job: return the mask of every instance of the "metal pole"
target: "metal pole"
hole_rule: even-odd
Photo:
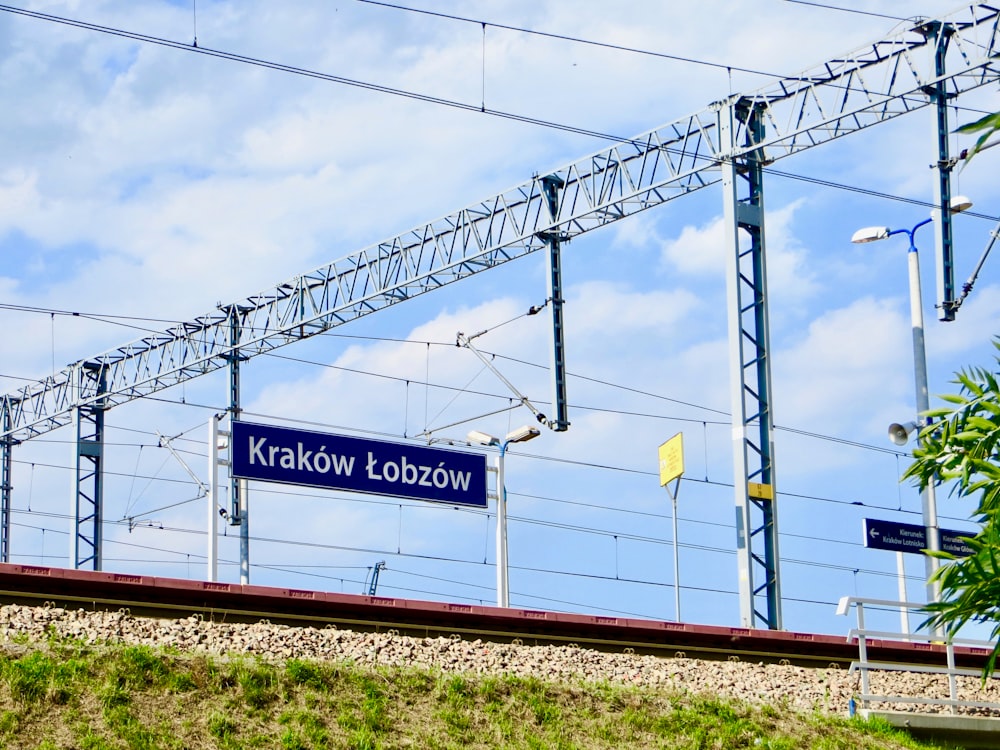
[[[74,408],[77,431],[76,471],[74,481],[74,503],[73,507],[74,527],[71,542],[71,560],[75,569],[82,569],[88,565],[95,571],[102,571],[103,479],[103,466],[106,399],[108,366],[102,362],[83,362],[78,365],[74,376],[78,405]],[[91,402],[79,404],[87,399],[87,394],[93,394]]]
[[[856,607],[859,635],[858,634],[860,668],[862,679],[862,693],[865,697],[862,702],[862,708],[868,708],[870,703],[867,697],[870,693],[870,686],[867,649],[867,643],[868,637],[865,626],[864,611],[863,603],[857,600]]]
[[[901,632],[905,635],[910,634],[908,613],[908,609],[905,603],[907,602],[907,593],[905,575],[905,568],[904,553],[900,551],[896,551],[897,563],[898,589],[898,594],[900,602],[900,612]]]
[[[208,438],[209,442],[208,459],[208,490],[206,494],[207,506],[207,581],[212,582],[217,581],[218,561],[218,496],[219,492],[218,475],[218,461],[219,453],[218,444],[219,432],[218,428],[219,420],[218,415],[213,415],[210,419],[208,425]]]
[[[554,431],[566,431],[569,426],[566,390],[565,337],[563,307],[560,245],[563,239],[557,227],[549,232],[545,232],[538,235],[549,245],[548,267],[549,291],[552,317],[551,338],[552,349],[551,362],[553,393],[552,402],[554,417],[550,425]],[[541,179],[544,196],[552,221],[557,222],[559,209],[559,190],[565,186],[565,182],[555,174]]]
[[[680,622],[681,618],[681,608],[679,566],[678,522],[677,517],[678,513],[677,498],[677,493],[671,494],[672,504],[673,547],[674,562],[675,616],[675,622]]]
[[[2,427],[5,434],[0,440],[0,562],[10,563],[11,496],[12,492],[12,451],[14,442],[10,433],[12,421],[8,404],[5,401],[2,416]]]
[[[497,607],[509,608],[509,592],[508,567],[506,517],[506,493],[504,473],[505,454],[507,442],[500,442],[497,460],[497,554]]]
[[[913,240],[913,233],[930,219],[915,226],[909,233],[910,244],[908,259],[911,317],[918,424],[922,425],[926,424],[926,417],[921,417],[929,408],[928,379],[926,358],[919,263],[919,254]],[[932,551],[940,550],[940,542],[936,504],[936,494],[932,480],[921,491],[923,523],[927,531],[928,549]],[[940,601],[939,583],[930,579],[940,566],[939,559],[928,554],[925,558],[927,580],[927,597],[929,602]]]
[[[244,479],[237,479],[238,491],[241,505],[240,528],[240,584],[247,585],[250,581],[250,562],[249,525],[249,514],[248,481]]]
[[[230,493],[231,509],[230,523],[239,525],[240,549],[240,583],[244,585],[249,584],[250,573],[249,554],[249,539],[247,481],[233,477],[230,468]],[[241,414],[240,399],[240,367],[241,355],[239,349],[241,337],[240,307],[233,306],[229,309],[230,315],[230,342],[233,348],[229,357],[230,385],[230,424],[238,420]],[[232,435],[230,435],[230,461],[232,457]]]
[[[951,213],[951,185],[950,178],[954,163],[949,154],[949,131],[947,110],[950,98],[945,77],[946,69],[946,56],[951,36],[955,33],[954,25],[931,21],[924,25],[922,30],[926,38],[934,38],[935,50],[934,59],[937,82],[928,87],[927,92],[935,108],[935,134],[938,150],[938,159],[935,165],[937,176],[934,185],[935,204],[940,214],[935,238],[937,279],[937,304],[939,308],[938,319],[945,322],[954,320],[957,308],[954,289],[954,252]]]
[[[779,631],[782,627],[774,458],[769,329],[768,323],[763,192],[763,171],[766,158],[762,148],[745,150],[754,144],[764,142],[764,116],[762,104],[737,96],[720,106],[719,141],[722,148],[745,156],[721,161],[727,253],[727,296],[729,315],[729,353],[737,546],[736,553],[741,624],[745,627],[762,626]]]

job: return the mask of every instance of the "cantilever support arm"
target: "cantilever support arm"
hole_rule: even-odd
[[[470,338],[460,331],[456,338],[456,345],[467,348],[475,354],[485,366],[493,372],[496,377],[504,383],[518,399],[520,403],[530,410],[538,422],[554,430],[554,422],[550,420],[495,367],[488,357],[471,344]]]
[[[981,270],[1000,234],[1000,222],[990,234],[990,238],[973,271],[966,282],[962,285],[962,293],[955,302],[954,307],[956,309],[962,305],[966,298],[972,290],[975,283]]]
[[[209,486],[199,478],[187,463],[183,459],[173,446],[172,443],[173,438],[169,438],[156,431],[159,446],[167,449],[170,453],[191,478],[193,482],[197,485],[201,493],[198,497],[207,496],[209,493]]]

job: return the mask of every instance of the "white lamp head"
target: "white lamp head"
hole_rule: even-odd
[[[540,432],[535,426],[524,425],[508,433],[505,438],[507,442],[512,443],[525,442],[539,436]]]
[[[973,206],[972,200],[968,197],[964,195],[958,195],[953,197],[952,197],[949,203],[950,213],[957,214],[965,211],[969,209]],[[931,210],[930,215],[935,218],[939,216],[940,211],[937,207]]]
[[[862,228],[858,230],[852,235],[851,242],[856,244],[865,243],[886,239],[889,235],[891,231],[889,227],[879,226]]]
[[[498,438],[483,432],[474,430],[467,433],[467,440],[471,443],[486,445],[494,445],[499,444]]]
[[[968,197],[963,195],[953,196],[950,202],[950,209],[952,213],[960,213],[969,209],[973,206],[973,201]]]

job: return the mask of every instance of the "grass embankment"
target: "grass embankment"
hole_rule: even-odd
[[[364,669],[348,664],[329,664],[293,660],[276,665],[245,657],[212,658],[156,651],[145,647],[96,648],[78,643],[56,641],[0,656],[0,748],[101,750],[113,748],[197,750],[203,748],[362,749],[417,748],[421,749],[534,748],[755,748],[762,750],[927,748],[888,727],[815,714],[801,715],[781,706],[749,707],[710,698],[609,685],[562,685],[524,678],[459,676],[421,669]]]

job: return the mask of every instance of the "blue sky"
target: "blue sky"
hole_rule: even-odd
[[[6,390],[177,320],[190,319],[607,146],[599,139],[380,94],[4,13],[0,15],[4,117],[0,125],[0,315],[0,382]],[[683,431],[688,469],[679,494],[683,620],[738,625],[721,192],[711,187],[574,240],[563,251],[571,430],[510,448],[507,464],[512,605],[671,619],[675,616],[669,499],[656,480],[656,446]],[[752,91],[771,79],[747,70],[792,74],[890,33],[898,3],[844,0],[854,14],[784,1],[669,4],[642,0],[612,15],[606,3],[497,0],[475,7],[428,0],[415,7],[488,21],[485,36],[480,25],[367,4],[203,0],[196,5],[198,45],[627,137],[698,110],[734,91]],[[896,597],[895,555],[862,547],[861,520],[870,517],[919,523],[919,494],[898,479],[908,462],[884,438],[888,422],[909,420],[914,410],[905,239],[852,246],[854,229],[875,224],[909,228],[927,216],[922,206],[770,174],[765,189],[784,626],[789,630],[842,633],[849,623],[833,613],[839,596]],[[541,407],[548,403],[548,317],[523,315],[546,298],[544,258],[533,255],[245,364],[243,405],[252,418],[407,441],[428,430],[436,440],[460,441],[471,427],[499,435],[532,419],[525,409],[483,417],[510,404],[510,392],[469,352],[454,346],[456,332],[490,331],[476,341],[509,380]],[[380,594],[475,603],[494,601],[493,514],[380,498],[258,485],[251,495],[251,582],[360,593],[370,565],[385,559]],[[206,420],[228,403],[226,379],[220,372],[108,413],[105,569],[194,578],[204,576],[204,507],[183,468],[157,443],[156,432],[172,436],[195,473],[205,474]],[[776,163],[780,171],[920,201],[933,199],[933,112],[928,108]],[[16,448],[12,561],[67,565],[73,435],[67,427]],[[933,310],[933,236],[923,228],[921,246],[931,392],[948,392],[953,372],[964,365],[990,365],[1000,303],[1000,268],[992,257],[954,323],[938,323]],[[153,0],[49,1],[23,7],[190,44],[195,30],[191,4]],[[987,151],[955,175],[954,190],[974,197],[976,214],[956,218],[956,282],[966,280],[1000,214],[994,152]],[[502,24],[667,53],[690,62],[617,51],[503,29]],[[994,85],[963,97],[952,117],[956,124],[1000,108]],[[942,526],[968,529],[968,508],[939,492]],[[238,581],[233,529],[221,540],[222,580]],[[910,597],[922,598],[922,560],[907,559]],[[908,5],[909,12],[935,17],[953,10],[950,2]],[[954,135],[954,152],[972,142]]]

